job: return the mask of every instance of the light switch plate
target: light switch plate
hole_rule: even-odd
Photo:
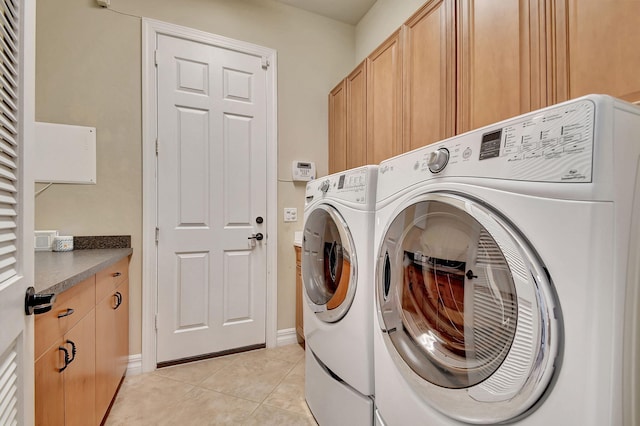
[[[54,237],[58,236],[58,230],[44,230],[42,231],[35,231],[35,235],[34,244],[35,251],[52,251]]]
[[[284,222],[296,222],[297,220],[297,208],[284,208]]]

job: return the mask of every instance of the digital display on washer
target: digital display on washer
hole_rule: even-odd
[[[343,175],[340,175],[338,185],[338,189],[343,189],[344,185],[345,177],[344,173]]]
[[[499,157],[500,151],[502,129],[488,133],[483,134],[480,149],[479,160],[489,159],[490,158]]]

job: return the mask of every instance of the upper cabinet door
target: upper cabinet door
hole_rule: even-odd
[[[362,62],[346,79],[346,95],[347,101],[346,105],[347,115],[347,168],[351,169],[357,167],[367,164],[366,149],[366,87],[367,83],[366,78],[366,63]]]
[[[536,109],[546,105],[546,38],[544,28],[544,0],[458,0],[459,9],[458,14],[458,102],[457,133],[461,133]]]
[[[553,38],[555,42],[555,80],[554,101],[561,101],[592,93],[607,94],[633,102],[640,101],[640,54],[638,48],[640,44],[640,0],[564,0],[554,2],[554,8],[550,11],[555,14],[553,22],[555,23]]]
[[[455,49],[455,0],[433,0],[428,2],[408,20],[404,27],[403,62],[403,92],[403,151],[409,151],[455,135],[456,64]]]
[[[367,58],[367,135],[366,156],[368,164],[378,164],[383,160],[402,153],[402,52],[401,45],[400,30],[397,30]]]
[[[346,98],[345,81],[343,80],[329,93],[329,121],[328,125],[329,133],[329,156],[328,160],[329,174],[347,169],[346,134]]]

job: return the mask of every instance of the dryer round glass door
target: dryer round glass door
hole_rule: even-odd
[[[332,207],[328,205],[320,205],[311,212],[306,220],[303,234],[302,249],[302,275],[307,303],[320,319],[326,322],[335,322],[339,320],[347,313],[355,295],[357,266],[352,238],[346,223],[340,214]]]
[[[419,395],[445,414],[462,421],[487,424],[510,420],[527,412],[543,395],[553,376],[554,362],[559,351],[560,321],[555,319],[556,300],[549,278],[534,252],[508,222],[478,202],[457,194],[433,193],[414,200],[399,209],[384,234],[377,261],[377,294],[378,314],[386,345],[401,372]]]

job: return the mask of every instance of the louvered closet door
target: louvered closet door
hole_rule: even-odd
[[[32,137],[34,96],[34,63],[33,58],[35,34],[34,19],[35,0],[0,0],[0,425],[33,424],[33,317],[26,317],[24,310],[25,288],[33,282],[33,180],[25,174],[25,141],[30,142]]]

